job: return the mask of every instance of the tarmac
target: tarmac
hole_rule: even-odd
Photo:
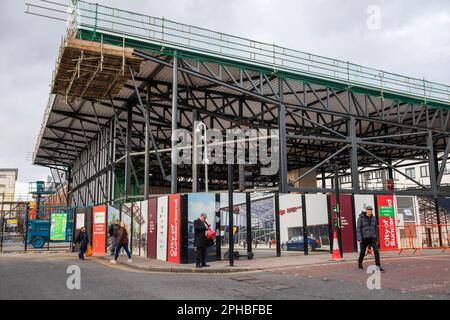
[[[116,264],[132,269],[150,272],[194,273],[241,273],[248,272],[281,270],[299,266],[322,266],[343,263],[356,262],[359,254],[357,253],[345,253],[343,261],[335,261],[331,260],[331,256],[328,251],[312,252],[305,256],[303,252],[282,252],[281,257],[276,257],[276,250],[260,249],[253,250],[255,257],[252,259],[242,258],[234,261],[234,266],[231,267],[228,260],[214,261],[207,262],[211,267],[196,268],[194,264],[179,264],[142,257],[134,255],[132,263],[128,263],[126,255],[121,255]],[[443,252],[437,249],[427,249],[415,252],[411,250],[401,252],[397,251],[387,251],[381,253],[382,262],[389,259],[408,256],[430,256],[443,255],[450,256],[450,251]],[[35,251],[25,252],[21,251],[6,253],[0,253],[0,255],[17,254],[26,254],[77,257],[77,252],[59,251],[48,251]],[[109,263],[112,257],[108,254],[103,255],[99,254],[94,255],[85,259],[91,260],[97,260]],[[369,261],[373,260],[373,256],[369,255],[364,261]]]

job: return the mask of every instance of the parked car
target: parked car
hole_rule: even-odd
[[[281,246],[282,250],[287,251],[294,251],[298,250],[303,251],[304,249],[304,240],[302,236],[298,236],[300,237],[295,237],[288,241],[284,242]],[[320,241],[314,238],[308,236],[307,241],[308,251],[314,251],[317,249],[321,248],[321,246]]]

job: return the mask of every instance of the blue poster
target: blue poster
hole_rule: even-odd
[[[195,262],[194,234],[194,221],[199,218],[201,213],[205,213],[207,217],[207,223],[211,225],[211,229],[217,232],[216,227],[216,195],[212,193],[189,193],[188,196],[188,260],[190,263]],[[213,247],[208,248],[208,260],[215,260],[216,246],[211,246]]]

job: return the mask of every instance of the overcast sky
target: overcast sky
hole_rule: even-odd
[[[101,4],[190,24],[304,51],[378,68],[397,73],[443,83],[450,84],[450,0],[385,0],[344,0],[176,0],[155,1],[149,0],[96,0]],[[0,167],[19,167],[20,192],[27,182],[47,178],[48,169],[31,165],[31,156],[27,157],[34,149],[50,87],[49,86],[61,38],[65,30],[65,23],[24,14],[25,0],[0,0],[0,110]],[[377,6],[380,11],[380,24],[373,23],[373,11],[368,12],[369,6]],[[40,0],[27,0],[32,3],[43,4]],[[60,3],[69,3],[69,0],[59,0]]]

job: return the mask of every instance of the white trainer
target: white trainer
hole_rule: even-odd
[[[113,259],[114,260],[110,260],[111,263],[116,264],[117,262],[117,261]]]
[[[127,261],[128,263],[132,263],[133,262],[132,259],[128,259]]]

